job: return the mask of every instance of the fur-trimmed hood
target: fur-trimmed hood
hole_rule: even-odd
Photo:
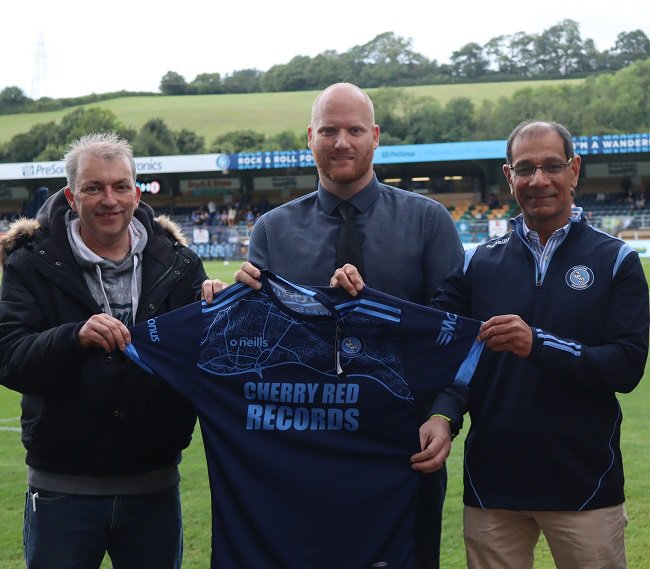
[[[34,239],[37,232],[42,228],[48,227],[55,216],[61,214],[70,209],[62,189],[58,191],[47,199],[37,214],[36,218],[21,217],[11,223],[8,230],[0,239],[0,266],[4,266],[5,260],[15,250]],[[157,225],[174,240],[184,246],[188,246],[188,241],[179,225],[166,215],[161,215],[154,218],[153,209],[147,204],[141,201],[138,208],[134,211],[134,216],[143,223],[148,232],[155,231]]]

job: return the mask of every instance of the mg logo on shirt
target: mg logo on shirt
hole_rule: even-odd
[[[436,344],[443,346],[447,345],[453,340],[455,333],[458,319],[458,315],[449,313],[447,313],[446,317],[443,321],[439,334],[436,340]]]

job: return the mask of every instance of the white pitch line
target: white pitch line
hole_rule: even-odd
[[[11,422],[20,420],[20,417],[13,417],[9,418],[0,418],[0,422]]]
[[[21,432],[21,428],[17,427],[6,427],[0,426],[0,431],[17,432]]]

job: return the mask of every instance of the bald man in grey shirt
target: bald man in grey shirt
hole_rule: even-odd
[[[444,206],[424,196],[379,183],[372,167],[372,159],[379,140],[379,127],[375,124],[373,105],[368,95],[354,85],[343,83],[329,86],[315,99],[307,138],[319,172],[318,190],[265,213],[255,224],[249,244],[249,259],[235,275],[236,280],[259,289],[259,269],[267,269],[297,284],[329,286],[337,266],[337,242],[344,223],[338,208],[341,201],[351,204],[360,240],[363,265],[362,276],[368,286],[414,303],[426,304],[446,275],[463,262],[463,248],[451,216]],[[423,426],[420,431],[421,452],[411,456],[412,468],[423,473],[416,526],[416,569],[438,569],[442,510],[446,486],[445,461],[450,451],[452,434],[460,427],[465,393],[462,388],[453,387],[439,393],[430,409],[422,409]],[[344,270],[357,272],[357,268],[346,263]]]

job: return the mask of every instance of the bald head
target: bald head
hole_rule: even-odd
[[[373,177],[372,163],[373,155],[379,141],[379,128],[374,122],[374,111],[372,103],[367,94],[354,85],[347,83],[338,83],[327,88],[315,99],[312,109],[311,123],[308,128],[308,145],[312,152],[319,174],[320,183],[327,190],[345,200],[369,184]]]
[[[374,124],[375,120],[373,103],[369,96],[357,86],[350,83],[337,83],[328,87],[317,96],[312,106],[311,117],[311,124],[312,126],[318,122],[325,110],[334,106],[339,108],[348,105],[362,106],[366,108],[365,118],[370,124]]]

